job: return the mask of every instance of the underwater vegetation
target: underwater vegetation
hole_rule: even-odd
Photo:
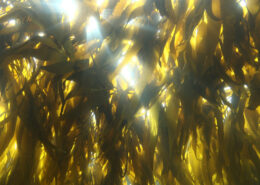
[[[260,180],[260,32],[260,0],[59,0],[1,0],[0,5],[0,185],[165,185],[260,185]]]

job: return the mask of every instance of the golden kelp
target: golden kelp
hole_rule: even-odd
[[[260,73],[259,69],[260,33],[260,0],[83,0],[2,0],[0,4],[0,185],[45,185],[88,184],[117,185],[121,184],[192,185],[214,185],[260,185]]]

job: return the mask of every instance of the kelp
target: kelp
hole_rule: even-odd
[[[34,185],[95,184],[108,185],[115,184],[198,185],[196,184],[211,185],[217,184],[226,185],[260,185],[260,73],[259,68],[260,32],[260,0],[120,0],[86,1],[34,0],[11,0],[0,2],[0,184],[13,185]]]

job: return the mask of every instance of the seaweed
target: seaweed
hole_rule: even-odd
[[[228,185],[260,185],[260,73],[259,69],[260,25],[259,0],[140,0],[132,1],[122,0],[86,1],[34,0],[11,0],[0,2],[0,184],[13,185],[43,185],[84,184],[111,185],[128,184],[195,185],[200,184],[211,185],[215,184]]]

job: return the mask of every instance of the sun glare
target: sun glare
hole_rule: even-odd
[[[245,7],[246,7],[246,3],[245,0],[240,0],[239,3],[242,8]]]
[[[141,108],[139,111],[139,117],[140,115],[142,119],[145,120],[148,115],[150,114],[149,111],[144,108]]]
[[[66,15],[69,21],[73,21],[75,19],[77,11],[77,5],[75,1],[73,0],[62,0],[61,5],[60,7],[62,12]]]
[[[15,19],[11,19],[10,21],[9,19],[9,24],[10,26],[14,26],[16,24],[16,20]]]
[[[128,86],[132,87],[136,86],[138,80],[137,73],[140,71],[138,70],[140,69],[136,68],[136,64],[138,64],[138,60],[137,56],[133,56],[131,59],[131,61],[122,68],[120,72],[120,78],[121,76],[126,83],[127,81]],[[124,56],[123,56],[119,59],[118,64],[119,65],[124,60]]]
[[[94,17],[90,17],[88,22],[88,26],[87,31],[89,32],[93,32],[97,30],[98,29],[98,25],[97,21]]]
[[[96,4],[97,2],[97,6],[101,6],[104,2],[106,0],[97,0]]]
[[[101,37],[101,33],[99,29],[98,22],[96,18],[91,16],[90,18],[89,16],[89,18],[86,30],[87,34],[87,41],[89,41],[95,39],[100,39]]]
[[[135,77],[133,73],[133,70],[130,65],[126,65],[122,70],[120,74],[124,79],[125,80],[127,81],[129,85],[133,87],[133,85],[134,87],[136,83],[135,81]]]
[[[43,32],[39,32],[38,35],[40,37],[44,37],[45,35],[45,33]]]

